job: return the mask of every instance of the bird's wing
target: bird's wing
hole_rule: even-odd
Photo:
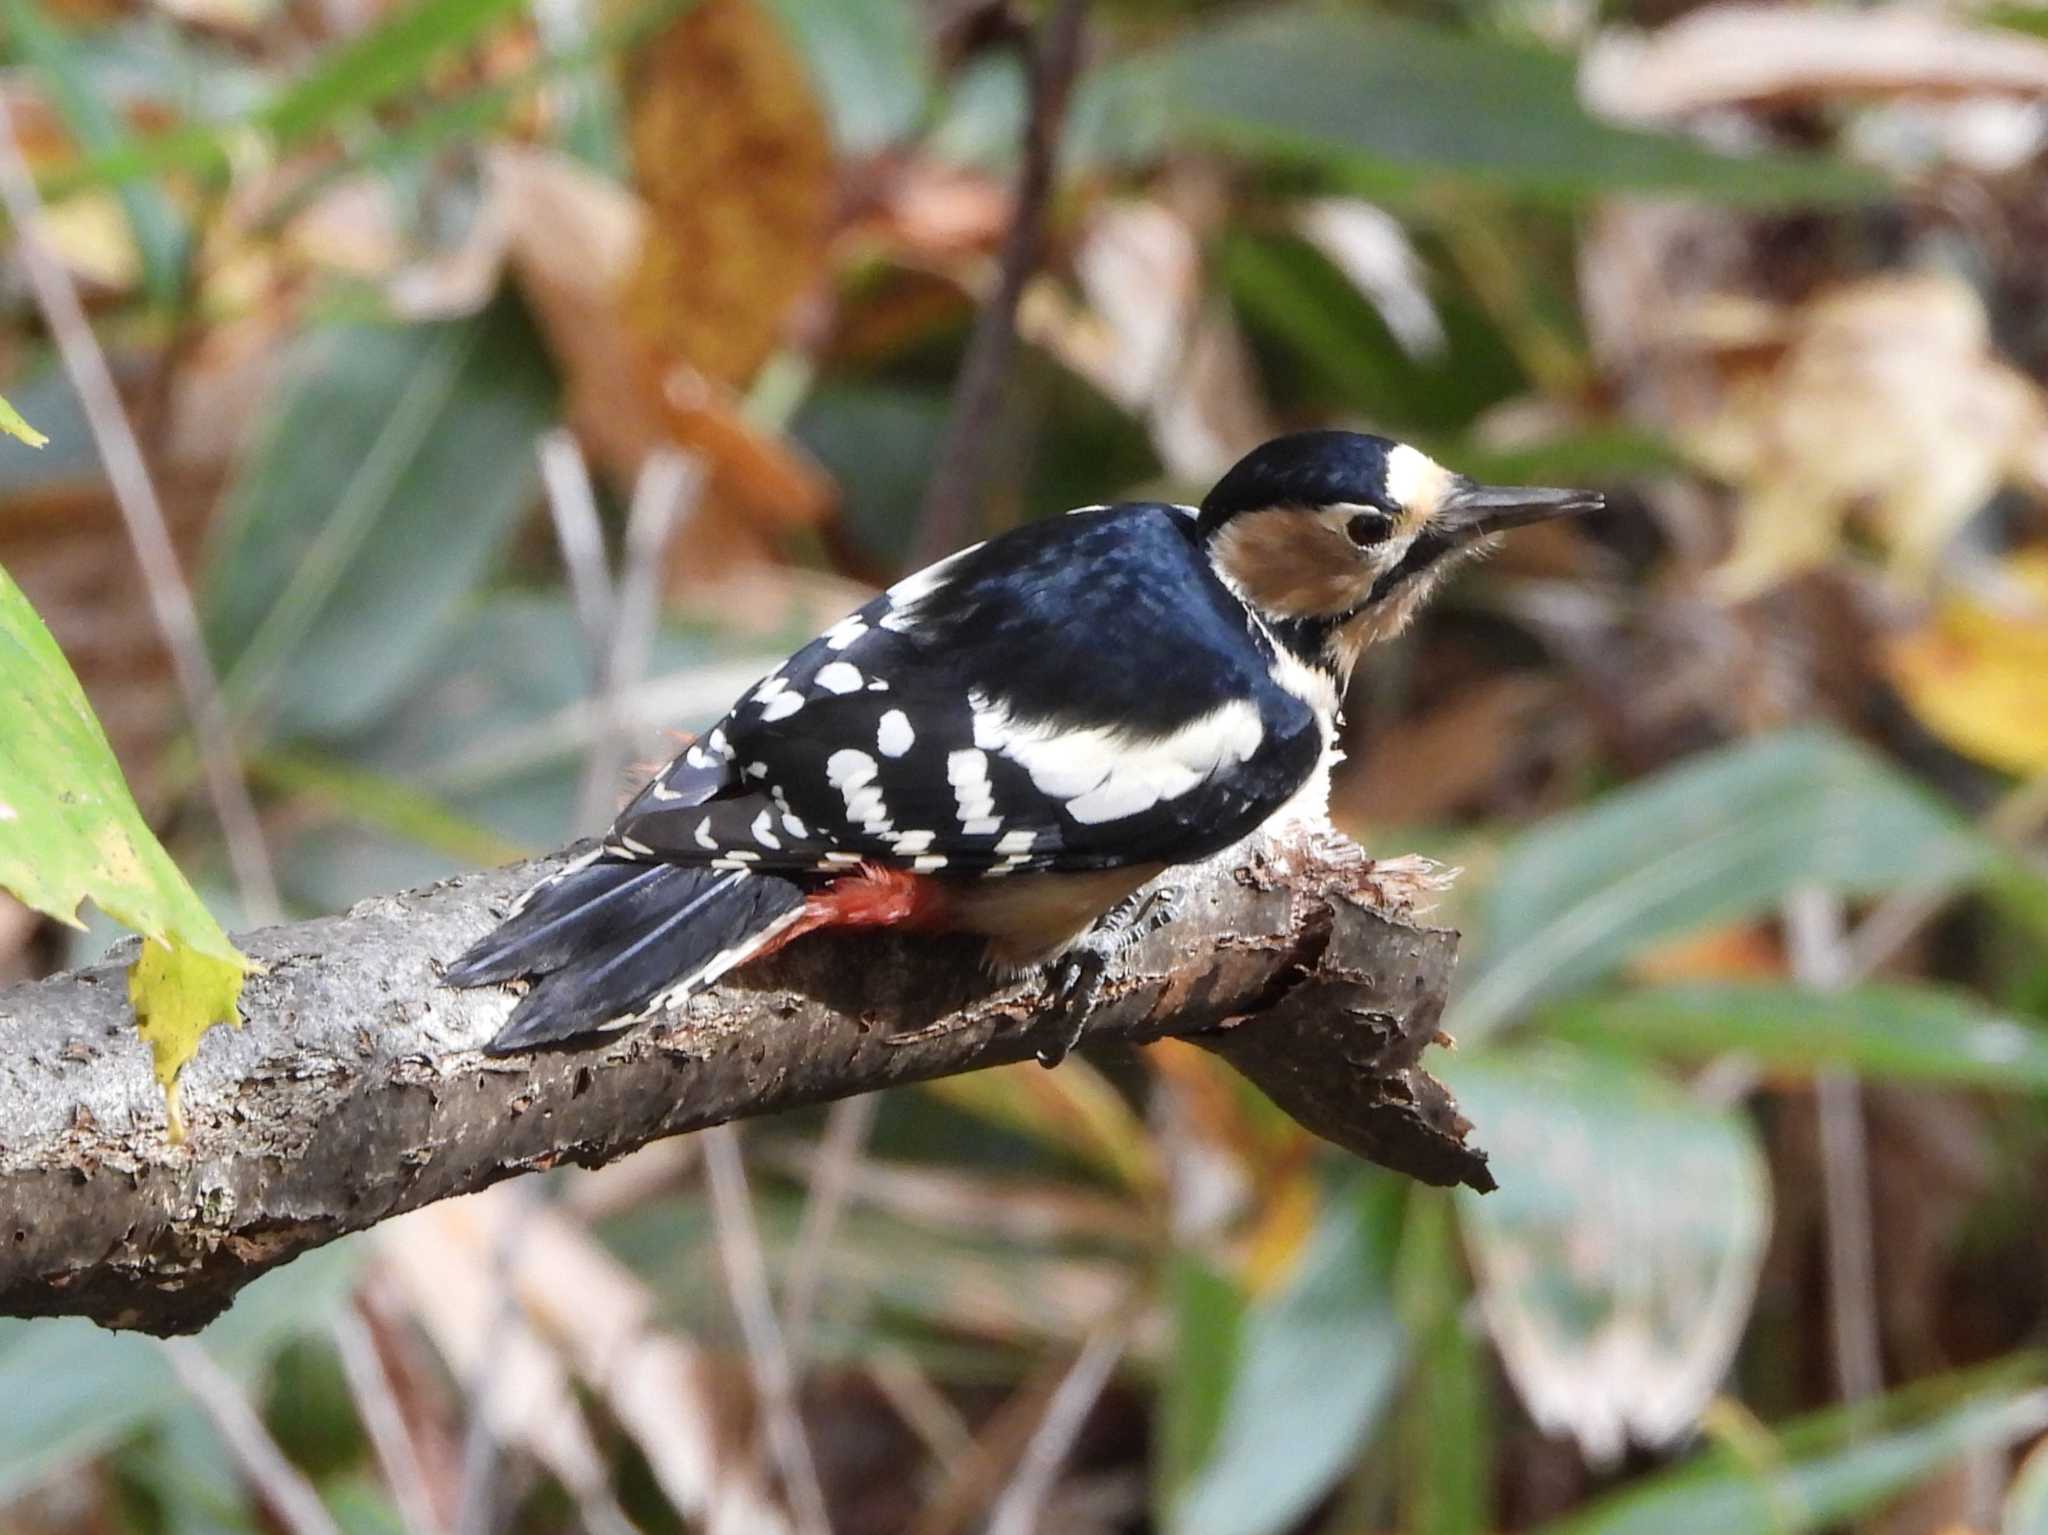
[[[930,872],[985,874],[1092,869],[1204,857],[1252,831],[1311,776],[1326,746],[1313,710],[1273,681],[1272,664],[1236,603],[1214,578],[1177,510],[1148,505],[1115,507],[1030,526],[908,578],[792,657],[627,807],[610,840],[631,855],[820,871],[870,860]]]

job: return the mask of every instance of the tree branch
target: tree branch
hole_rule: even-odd
[[[269,968],[247,984],[242,1030],[213,1030],[182,1078],[188,1141],[170,1145],[147,1051],[136,1038],[122,977],[127,945],[99,966],[0,992],[0,1314],[83,1314],[111,1326],[171,1334],[204,1326],[254,1277],[310,1248],[418,1206],[564,1161],[597,1166],[662,1136],[913,1081],[1026,1059],[1065,1023],[1038,1014],[1036,986],[991,983],[967,941],[811,937],[690,1002],[683,1012],[591,1047],[497,1061],[480,1053],[512,1005],[502,989],[457,993],[437,986],[440,964],[481,935],[532,880],[560,864],[562,856],[363,902],[344,915],[250,933],[242,947]],[[1449,1095],[1414,1063],[1436,1034],[1457,935],[1412,922],[1413,883],[1328,833],[1296,832],[1283,841],[1245,845],[1184,874],[1184,915],[1142,942],[1087,1023],[1084,1045],[1185,1036],[1225,1056],[1314,1132],[1431,1183],[1493,1186]]]

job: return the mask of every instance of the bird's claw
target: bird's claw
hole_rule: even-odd
[[[1046,996],[1062,1027],[1056,1043],[1042,1046],[1035,1052],[1038,1062],[1048,1069],[1059,1065],[1079,1042],[1112,966],[1142,939],[1179,916],[1185,893],[1179,886],[1162,886],[1132,895],[1104,914],[1080,939],[1054,962]]]

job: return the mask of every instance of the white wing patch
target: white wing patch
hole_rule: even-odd
[[[1100,824],[1135,815],[1189,792],[1213,776],[1247,761],[1264,741],[1264,725],[1255,702],[1234,699],[1160,737],[1135,737],[1111,727],[1064,727],[1054,722],[1016,722],[1001,703],[977,694],[970,696],[976,747],[1003,755],[1023,767],[1040,793],[1064,802],[1068,814],[1082,824]]]
[[[1000,829],[1001,818],[994,815],[993,789],[987,774],[987,758],[980,749],[963,749],[948,753],[947,776],[955,794],[958,818],[963,833],[969,835],[991,834]]]
[[[875,781],[879,768],[874,758],[865,752],[848,748],[833,752],[826,763],[828,781],[844,798],[848,820],[870,835],[886,835],[894,829],[880,787]]]

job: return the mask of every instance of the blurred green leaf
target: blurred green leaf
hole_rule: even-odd
[[[1921,1384],[1873,1403],[1812,1416],[1783,1430],[1772,1460],[1758,1464],[1722,1447],[1707,1452],[1680,1467],[1645,1479],[1575,1515],[1541,1526],[1538,1535],[1798,1535],[1839,1525],[1878,1508],[1968,1452],[1999,1448],[2048,1424],[2048,1392],[2005,1385],[2020,1369],[2005,1367]],[[2038,1380],[2039,1360],[2017,1361]]]
[[[37,0],[0,0],[0,12],[25,58],[42,77],[65,124],[80,149],[89,156],[105,153],[128,139],[106,93],[91,76],[65,30],[54,23]],[[117,190],[140,260],[144,289],[158,306],[168,309],[177,306],[184,288],[187,231],[158,188],[129,182]]]
[[[157,1343],[139,1334],[110,1332],[78,1318],[0,1321],[0,1423],[0,1506],[61,1468],[117,1442],[186,1399]],[[346,1239],[298,1259],[288,1270],[259,1278],[244,1291],[228,1314],[200,1335],[221,1365],[246,1381],[286,1340],[324,1326],[348,1295],[369,1244]]]
[[[176,1399],[177,1388],[168,1365],[153,1342],[137,1334],[111,1333],[81,1319],[0,1320],[0,1396],[9,1406],[0,1416],[0,1506],[56,1471],[125,1437]]]
[[[1471,1303],[1471,1288],[1458,1251],[1454,1201],[1445,1190],[1410,1190],[1398,1278],[1402,1313],[1417,1340],[1400,1441],[1405,1518],[1398,1526],[1409,1535],[1480,1535],[1497,1527],[1492,1484],[1497,1418],[1486,1339]]]
[[[1999,1535],[2048,1535],[2048,1439],[2044,1439],[2029,1454],[2009,1488]]]
[[[1884,182],[1858,168],[1810,155],[1723,156],[1686,139],[1613,127],[1589,116],[1579,105],[1571,59],[1383,14],[1289,6],[1230,21],[1173,46],[1165,56],[1175,105],[1186,128],[1240,147],[1269,150],[1333,168],[1378,191],[1421,186],[1448,178],[1562,201],[1625,192],[1680,193],[1740,205],[1868,201],[1885,194]]]
[[[263,1526],[239,1467],[212,1423],[199,1413],[170,1411],[156,1415],[149,1432],[117,1459],[118,1473],[150,1505],[150,1529],[163,1535],[255,1535]]]
[[[173,170],[226,171],[233,143],[252,134],[270,137],[276,150],[288,148],[337,122],[346,113],[366,109],[421,82],[432,65],[450,50],[470,42],[515,6],[517,0],[419,0],[386,12],[378,24],[341,45],[322,51],[306,73],[260,108],[226,121],[190,124],[142,139],[117,128],[86,146],[88,157],[83,163],[54,170],[41,180],[45,195],[54,198],[88,185],[125,184]],[[31,0],[3,0],[10,10],[35,8]]]
[[[1587,808],[1551,818],[1510,845],[1483,903],[1482,948],[1470,964],[1471,981],[1453,1003],[1445,1026],[1468,1042],[1494,1032],[1537,1000],[1595,980],[1650,944],[1684,932],[1769,911],[1793,888],[1815,885],[1858,896],[1963,879],[1997,867],[2001,856],[1969,823],[1864,749],[1822,730],[1796,729],[1729,747],[1608,795]]]
[[[1310,372],[1326,400],[1408,438],[1461,433],[1476,415],[1527,386],[1514,358],[1486,317],[1454,295],[1441,295],[1435,308],[1443,324],[1445,347],[1439,356],[1417,359],[1402,347],[1375,308],[1326,257],[1301,238],[1238,231],[1223,238],[1218,270],[1262,352],[1282,346]]]
[[[1770,1223],[1769,1170],[1745,1118],[1700,1103],[1657,1074],[1615,1060],[1552,1047],[1452,1057],[1439,1067],[1503,1171],[1498,1193],[1459,1201],[1487,1320],[1507,1369],[1535,1421],[1551,1432],[1572,1432],[1595,1464],[1612,1464],[1632,1441],[1661,1447],[1688,1432],[1724,1375],[1747,1320]]]
[[[1235,1381],[1243,1365],[1240,1346],[1247,1300],[1236,1283],[1194,1251],[1177,1250],[1167,1259],[1166,1288],[1172,1323],[1171,1351],[1158,1383],[1154,1500],[1164,1527],[1170,1523],[1166,1516],[1194,1474],[1212,1455]]]
[[[351,325],[317,332],[296,347],[282,396],[226,500],[222,535],[203,592],[209,640],[224,663],[230,700],[240,712],[267,706],[277,735],[332,735],[368,724],[423,674],[459,605],[472,594],[535,494],[534,440],[555,416],[556,386],[544,350],[523,309],[507,296],[469,320],[402,327]]]
[[[869,155],[905,138],[917,123],[931,90],[933,67],[924,18],[911,0],[769,0],[804,55],[827,109],[838,149],[845,155]]]
[[[0,396],[0,433],[13,437],[31,447],[41,448],[50,440],[26,421],[17,409],[4,398]]]
[[[2048,1090],[2048,1029],[1996,1010],[1962,992],[1913,985],[1869,985],[1838,994],[1768,983],[1715,983],[1635,989],[1614,997],[1564,1003],[1543,1012],[1538,1025],[1545,1034],[1582,1043],[1652,1051],[1687,1060],[1706,1060],[1739,1051],[1771,1070],[1809,1071],[1840,1066],[1865,1074],[2017,1090]]]
[[[1405,1345],[1390,1289],[1398,1192],[1388,1179],[1367,1179],[1360,1185],[1367,1193],[1333,1198],[1291,1277],[1280,1290],[1247,1306],[1240,1329],[1239,1364],[1214,1434],[1213,1451],[1180,1491],[1167,1526],[1176,1535],[1268,1535],[1289,1529],[1340,1477],[1391,1399]]]

